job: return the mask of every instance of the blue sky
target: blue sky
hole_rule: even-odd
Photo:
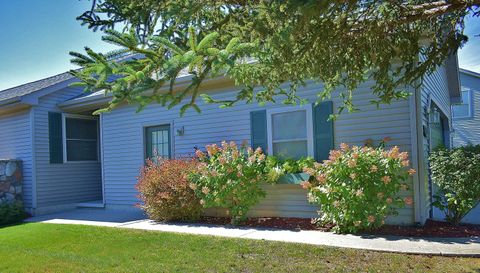
[[[64,72],[74,67],[69,62],[70,58],[68,54],[69,51],[82,51],[84,46],[88,46],[97,51],[107,52],[115,47],[101,41],[101,32],[95,33],[80,24],[74,18],[90,7],[90,0],[3,0],[0,4],[0,90],[26,83]],[[467,21],[466,33],[470,36],[470,41],[459,53],[460,66],[480,73],[480,37],[473,36],[480,33],[480,18],[474,18]]]
[[[79,22],[74,19],[90,7],[92,2],[85,0],[3,0],[0,3],[0,90],[47,77],[67,71],[73,67],[70,63],[69,51],[83,51],[84,46],[88,46],[97,51],[109,51],[114,47],[101,41],[101,32],[95,33],[84,26],[80,26]]]

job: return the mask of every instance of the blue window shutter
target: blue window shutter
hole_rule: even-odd
[[[254,150],[258,147],[261,147],[265,154],[267,151],[267,145],[268,141],[267,136],[267,129],[266,110],[260,110],[258,111],[253,111],[250,113],[251,125],[251,145]]]
[[[332,101],[325,101],[313,106],[314,138],[314,157],[317,162],[321,162],[324,160],[328,159],[330,150],[334,148],[333,120],[328,120],[330,115],[333,113],[333,105]]]
[[[48,112],[48,116],[49,138],[49,143],[50,163],[63,163],[63,150],[62,127],[62,117],[61,113]]]

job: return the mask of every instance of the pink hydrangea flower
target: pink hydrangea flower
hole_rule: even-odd
[[[387,176],[383,176],[382,178],[382,182],[383,180],[384,184],[389,184],[387,183],[391,182],[391,177]]]
[[[320,182],[319,183],[323,184],[324,183],[327,181],[327,178],[325,174],[320,174],[316,176],[316,180]]]
[[[348,161],[348,167],[352,168],[356,166],[357,164],[356,160],[352,159]]]
[[[341,143],[340,146],[340,147],[342,151],[346,151],[349,150],[349,145],[345,143]]]
[[[404,198],[404,201],[406,205],[412,205],[413,204],[413,200],[412,197],[408,197]]]
[[[308,181],[303,181],[301,184],[302,188],[307,189],[309,189],[311,187],[311,183]]]

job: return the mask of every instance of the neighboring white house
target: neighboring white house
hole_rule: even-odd
[[[137,202],[135,184],[139,169],[153,149],[168,157],[193,154],[195,147],[202,148],[206,145],[224,140],[241,142],[246,140],[254,146],[262,146],[270,155],[282,150],[294,156],[313,156],[318,162],[328,157],[328,151],[343,142],[362,146],[365,140],[372,139],[378,141],[386,137],[392,137],[391,145],[397,145],[403,150],[409,152],[412,167],[419,171],[410,181],[411,189],[400,194],[414,197],[414,205],[400,209],[399,215],[388,219],[392,223],[410,224],[423,222],[434,214],[431,207],[432,185],[428,178],[428,153],[435,146],[441,144],[449,146],[451,142],[451,104],[457,102],[460,96],[456,55],[449,60],[433,74],[427,76],[419,89],[409,88],[412,96],[408,99],[377,107],[369,102],[374,98],[370,90],[371,82],[364,83],[356,92],[354,103],[361,111],[341,114],[336,121],[327,121],[328,116],[342,101],[336,92],[330,101],[324,102],[317,106],[310,104],[295,107],[278,104],[269,104],[262,106],[255,104],[239,104],[233,108],[219,109],[217,105],[200,105],[203,113],[189,112],[179,117],[179,107],[168,110],[158,105],[151,105],[139,113],[135,113],[136,105],[125,105],[94,118],[90,113],[107,104],[109,98],[100,92],[88,94],[67,86],[73,79],[67,77],[64,81],[47,84],[49,79],[6,90],[0,92],[0,128],[9,128],[0,132],[0,157],[21,158],[27,164],[25,185],[28,189],[25,204],[31,213],[38,214],[85,205],[98,207],[132,209]],[[307,202],[306,193],[299,185],[285,184],[266,187],[268,196],[250,212],[252,216],[315,217],[317,208]],[[238,90],[231,80],[220,77],[207,80],[201,87],[217,98],[232,98]],[[310,82],[298,91],[298,95],[308,99],[313,103],[323,87],[320,83]],[[295,132],[295,141],[280,141],[273,136],[285,131]],[[181,89],[191,78],[188,74],[178,78],[176,88]],[[30,91],[18,94],[23,88]]]

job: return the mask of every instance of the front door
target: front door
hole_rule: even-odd
[[[145,132],[146,136],[146,158],[154,160],[159,157],[167,159],[171,157],[171,140],[170,125],[160,125],[158,126],[147,127]]]

